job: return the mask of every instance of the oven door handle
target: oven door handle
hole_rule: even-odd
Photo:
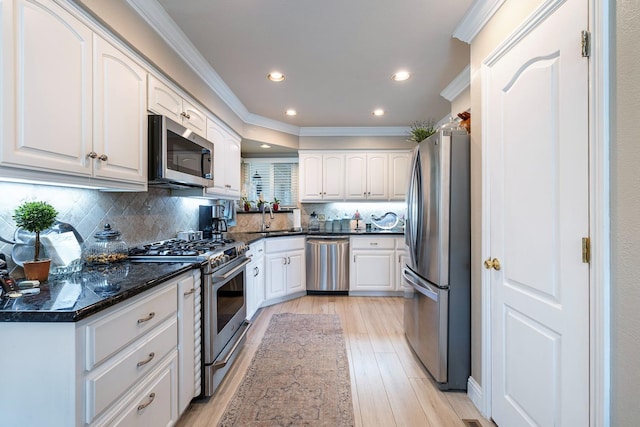
[[[236,351],[236,350],[245,337],[249,330],[252,325],[252,322],[244,321],[245,328],[242,332],[240,337],[236,340],[233,346],[227,354],[223,360],[215,361],[212,366],[216,370],[221,368],[227,365],[229,361]]]
[[[251,262],[251,259],[247,258],[240,264],[238,266],[227,272],[223,275],[219,276],[214,276],[214,279],[219,279],[224,280],[230,277],[236,273],[239,270]]]

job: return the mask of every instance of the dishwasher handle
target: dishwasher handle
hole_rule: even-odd
[[[336,237],[323,237],[321,238],[311,238],[306,240],[307,244],[314,245],[344,245],[349,243],[349,237],[344,238]]]

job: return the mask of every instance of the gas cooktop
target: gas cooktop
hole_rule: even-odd
[[[130,248],[129,251],[129,258],[135,261],[144,261],[167,262],[183,261],[187,262],[192,261],[206,261],[221,254],[229,252],[244,252],[247,246],[242,242],[237,242],[232,239],[208,239],[189,241],[178,239],[168,239],[170,240],[161,241]]]

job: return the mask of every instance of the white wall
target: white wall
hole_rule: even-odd
[[[612,396],[611,409],[612,415],[611,426],[636,426],[640,421],[640,406],[637,399],[640,394],[640,257],[640,124],[640,24],[640,0],[616,0],[615,5],[615,48],[613,55],[613,92],[611,160],[611,309],[612,324],[611,361],[612,378],[611,389]]]
[[[472,289],[472,376],[478,384],[482,386],[482,358],[481,321],[482,263],[481,254],[482,202],[482,155],[481,151],[482,141],[481,137],[482,133],[481,65],[483,60],[489,56],[507,36],[515,30],[519,24],[541,4],[543,0],[513,0],[505,2],[491,20],[474,39],[471,44],[471,103],[472,125],[471,140],[471,217],[472,239],[472,267],[471,271]]]

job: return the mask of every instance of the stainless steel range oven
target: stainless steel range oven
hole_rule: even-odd
[[[130,258],[135,261],[200,262],[202,267],[202,335],[203,384],[202,397],[212,396],[231,366],[246,339],[246,335],[251,324],[246,320],[245,265],[251,261],[245,254],[249,247],[243,243],[226,240],[210,240],[188,241],[173,239],[130,249]]]
[[[223,268],[210,271],[207,267],[203,272],[203,311],[204,323],[203,328],[204,352],[203,356],[204,364],[204,396],[211,396],[217,388],[237,355],[239,346],[243,344],[250,324],[246,319],[245,267],[250,261],[246,255],[224,264]]]

